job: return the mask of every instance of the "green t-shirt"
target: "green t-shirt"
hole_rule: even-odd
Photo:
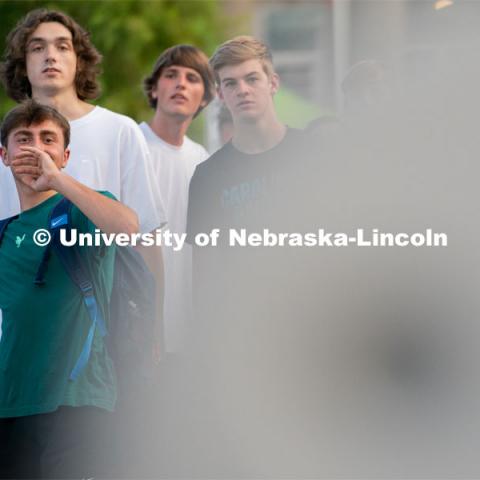
[[[0,307],[3,315],[0,345],[0,418],[22,416],[55,411],[60,405],[75,406],[94,406],[110,410],[114,409],[116,398],[116,386],[114,368],[97,327],[88,364],[75,381],[68,379],[78,359],[86,340],[91,321],[79,289],[71,280],[53,251],[49,260],[44,285],[35,285],[34,280],[45,249],[36,245],[33,240],[33,233],[40,228],[47,228],[50,211],[62,197],[56,194],[35,207],[20,214],[19,218],[9,223],[0,246]],[[111,293],[115,247],[81,247],[81,252],[94,283],[95,295],[108,327],[108,302]],[[93,233],[96,227],[73,205],[72,212],[72,228],[76,228],[78,232]]]

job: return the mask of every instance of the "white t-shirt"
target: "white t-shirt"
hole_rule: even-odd
[[[140,229],[142,233],[150,232],[163,225],[166,221],[162,200],[155,177],[147,145],[138,125],[130,118],[113,112],[97,105],[92,111],[80,118],[70,122],[71,131],[70,158],[65,171],[80,182],[95,190],[106,190],[114,194],[118,200],[130,207],[137,213],[140,223]],[[20,213],[20,206],[16,188],[11,171],[0,162],[0,218],[5,218]],[[0,336],[1,334],[1,311],[0,313]]]
[[[0,162],[0,219],[7,218],[16,214],[19,213],[20,209],[19,201],[17,192],[13,178],[10,169],[4,166],[3,162]]]
[[[136,211],[140,222],[140,229],[142,233],[150,232],[165,223],[165,214],[158,186],[154,179],[154,174],[147,146],[144,138],[135,122],[131,119],[98,106],[96,106],[92,111],[80,118],[70,122],[71,131],[70,158],[65,171],[80,182],[95,190],[106,190],[115,195],[118,200]],[[0,172],[0,219],[20,213],[20,206],[14,181],[10,171],[2,165]]]
[[[174,146],[165,142],[154,133],[147,123],[143,122],[140,126],[149,147],[156,178],[162,198],[168,224],[167,229],[174,233],[185,233],[188,202],[189,185],[195,169],[198,164],[207,159],[209,155],[205,148],[185,136],[183,143],[180,147]],[[170,247],[163,247],[163,253],[165,268],[165,286],[164,319],[165,344],[167,352],[174,352],[181,349],[192,313],[192,289],[191,285],[192,267],[192,253],[190,245],[185,244],[182,250],[175,251]]]

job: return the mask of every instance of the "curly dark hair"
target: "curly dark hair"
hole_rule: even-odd
[[[3,62],[0,63],[0,79],[3,84],[8,95],[14,100],[19,102],[31,97],[32,93],[31,85],[28,79],[26,71],[26,48],[28,40],[31,35],[40,24],[48,22],[56,22],[61,24],[71,32],[73,45],[77,58],[77,68],[75,80],[76,91],[79,99],[84,100],[97,98],[101,92],[97,80],[100,71],[99,64],[103,58],[92,44],[88,33],[70,17],[62,12],[43,9],[37,9],[28,13],[7,36],[6,45]]]
[[[148,99],[149,105],[155,110],[157,105],[157,100],[152,97],[152,90],[154,89],[161,74],[164,69],[174,65],[190,68],[198,72],[202,79],[204,87],[204,95],[203,100],[208,104],[213,98],[215,93],[213,73],[209,65],[207,56],[198,48],[190,45],[180,44],[169,48],[160,55],[156,61],[151,74],[143,82],[144,91]],[[199,114],[204,107],[200,107],[195,114],[195,118]]]

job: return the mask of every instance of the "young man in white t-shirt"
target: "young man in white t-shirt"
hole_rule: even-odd
[[[7,38],[4,60],[0,65],[0,78],[9,96],[18,103],[30,97],[43,104],[53,107],[69,120],[71,129],[70,162],[65,171],[77,180],[95,190],[108,190],[138,214],[141,233],[152,232],[166,222],[158,185],[152,180],[154,176],[147,146],[139,128],[132,119],[86,102],[97,97],[100,92],[97,80],[101,56],[92,44],[86,31],[71,18],[62,12],[37,9],[26,15],[9,34]],[[0,219],[19,213],[20,209],[13,179],[9,171],[3,170],[0,174]],[[160,248],[143,248],[142,253],[157,279],[160,291],[163,286],[163,265]]]
[[[152,158],[156,179],[160,188],[169,228],[172,233],[185,233],[189,184],[197,165],[207,159],[209,155],[204,147],[194,142],[185,135],[192,121],[211,100],[214,94],[214,78],[206,55],[196,47],[188,45],[177,45],[166,50],[158,57],[151,74],[144,80],[144,89],[151,107],[156,111],[149,123],[144,122],[140,125],[148,144]],[[177,351],[181,346],[187,321],[190,315],[191,252],[190,247],[184,245],[181,250],[175,251],[173,247],[165,246],[163,251],[165,264],[165,296],[164,315],[165,345],[167,351]]]

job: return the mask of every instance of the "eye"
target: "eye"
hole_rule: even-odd
[[[256,82],[259,79],[256,77],[251,77],[247,79],[248,83],[252,84]]]
[[[198,83],[202,80],[196,75],[190,75],[186,78],[188,78],[189,82],[194,83]]]
[[[54,137],[45,137],[44,139],[44,143],[47,144],[53,144],[55,141]]]
[[[30,51],[35,53],[40,52],[43,50],[43,46],[41,45],[35,45],[30,48]]]
[[[68,45],[66,44],[62,44],[58,46],[58,49],[61,51],[68,51],[70,49]]]
[[[224,83],[224,86],[228,88],[230,88],[234,87],[235,83],[236,82],[230,81],[228,81]]]
[[[22,136],[17,138],[17,142],[21,144],[22,143],[27,143],[29,139],[25,136]]]

